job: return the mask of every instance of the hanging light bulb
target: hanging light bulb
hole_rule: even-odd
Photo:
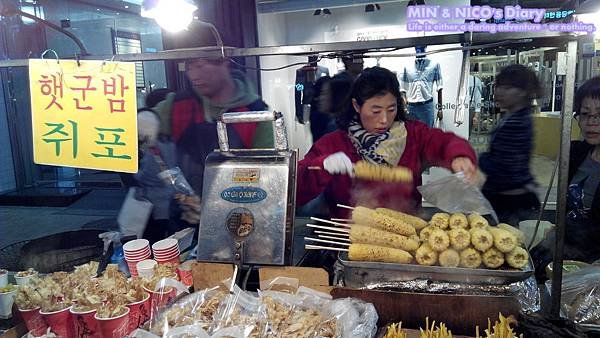
[[[194,17],[194,12],[197,8],[194,4],[187,0],[144,0],[142,4],[141,15],[143,17],[154,19],[160,27],[169,32],[178,32],[186,29],[192,21]]]

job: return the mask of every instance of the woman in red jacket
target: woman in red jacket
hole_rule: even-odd
[[[476,155],[468,142],[454,134],[431,128],[420,122],[407,119],[396,76],[386,68],[373,67],[364,70],[354,82],[350,94],[347,112],[338,118],[339,130],[327,134],[317,141],[298,166],[297,203],[302,206],[323,192],[332,216],[347,217],[347,210],[336,207],[337,203],[354,206],[359,205],[370,207],[386,207],[410,213],[414,213],[421,203],[421,197],[416,188],[421,182],[421,172],[429,166],[438,166],[447,168],[455,172],[463,171],[469,181],[474,181],[476,174]],[[363,180],[353,177],[353,163],[363,159],[373,164],[408,167],[413,173],[413,183],[409,184],[369,181]],[[315,170],[308,167],[319,167],[324,170]]]

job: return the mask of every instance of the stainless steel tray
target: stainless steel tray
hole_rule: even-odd
[[[434,281],[453,282],[474,284],[497,285],[503,285],[524,280],[533,275],[534,272],[531,258],[528,265],[524,270],[482,269],[454,268],[435,266],[425,266],[414,264],[404,264],[350,261],[347,257],[347,253],[343,252],[338,255],[338,261],[343,267],[343,279],[346,286],[356,288],[364,287],[370,284],[398,281],[409,281],[417,279],[424,279]]]

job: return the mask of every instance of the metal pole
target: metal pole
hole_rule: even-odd
[[[556,238],[553,265],[552,291],[551,314],[558,317],[560,313],[561,287],[562,281],[564,246],[568,181],[569,157],[570,152],[571,130],[573,107],[573,101],[575,86],[576,65],[577,61],[577,40],[568,41],[567,52],[567,66],[565,82],[563,92],[563,108],[561,114],[561,127],[559,160],[558,194],[556,216]]]

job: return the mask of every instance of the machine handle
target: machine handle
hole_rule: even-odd
[[[264,122],[271,121],[273,124],[273,133],[275,148],[278,151],[288,151],[287,133],[282,112],[270,111],[249,111],[247,112],[237,112],[223,113],[222,117],[217,123],[217,131],[220,151],[225,152],[230,151],[226,124],[253,122]]]

